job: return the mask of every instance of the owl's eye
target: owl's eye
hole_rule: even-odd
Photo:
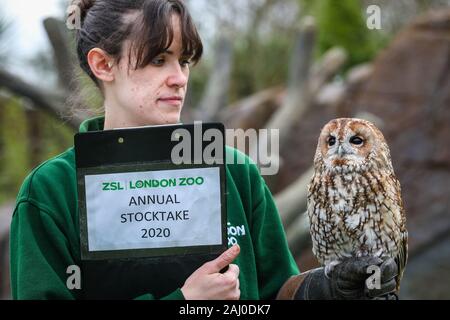
[[[357,136],[354,136],[350,138],[350,143],[356,145],[362,145],[364,142],[365,141],[361,138]]]
[[[334,136],[330,136],[328,139],[328,144],[330,147],[335,145],[336,143],[336,138]]]

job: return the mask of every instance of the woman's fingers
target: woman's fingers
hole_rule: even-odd
[[[209,274],[216,273],[218,273],[223,269],[228,266],[236,259],[240,252],[240,248],[239,245],[234,245],[234,246],[230,248],[214,260],[211,261],[204,264],[201,268],[202,269]]]

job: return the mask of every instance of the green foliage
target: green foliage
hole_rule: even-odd
[[[364,22],[361,12],[362,12],[359,1],[353,0],[343,0],[339,1],[331,0],[325,0],[320,3],[318,15],[318,26],[320,31],[318,45],[321,54],[334,46],[340,46],[346,49],[350,56],[350,64],[352,65],[366,61],[371,57],[373,50],[369,38],[368,30]]]
[[[73,142],[75,131],[61,121],[50,116],[46,114],[42,114],[41,116],[43,119],[44,126],[42,128],[42,145],[43,143],[42,151],[40,155],[40,163],[55,156],[63,152],[69,148],[73,146]]]
[[[273,34],[267,39],[261,42],[251,41],[241,41],[236,43],[234,62],[232,73],[230,97],[231,102],[255,93],[269,87],[284,83],[286,82],[293,43],[291,38],[286,35],[277,35]]]
[[[192,108],[197,107],[202,97],[202,94],[206,86],[206,82],[208,81],[209,75],[209,67],[206,60],[201,60],[197,65],[191,66],[188,87],[188,93],[186,97],[185,108]]]
[[[314,12],[318,1],[322,1],[320,0],[298,0],[298,4],[300,8],[300,14],[303,16],[310,15],[314,15],[315,12]]]
[[[78,89],[70,96],[71,103],[72,104],[68,106],[74,111],[80,111],[79,108],[86,108],[85,111],[96,115],[104,115],[103,98],[102,94],[99,89],[93,81],[81,68],[77,67],[75,76],[78,81]]]
[[[0,121],[0,143],[1,147],[0,158],[0,206],[3,202],[14,200],[24,179],[33,168],[31,152],[29,125],[25,111],[19,99],[12,99],[1,107],[2,109]],[[72,145],[74,132],[61,122],[44,113],[39,112],[39,116],[40,145],[38,157],[38,162],[42,162],[64,151]]]
[[[234,53],[229,96],[229,102],[232,103],[240,99],[272,86],[279,85],[286,81],[291,57],[291,51],[293,44],[291,38],[286,34],[282,36],[273,34],[263,41],[249,40],[243,36],[234,42]],[[189,99],[187,103],[187,107],[197,106],[201,99],[212,69],[215,67],[209,60],[203,60],[191,70],[191,74],[189,82]],[[211,56],[211,61],[215,58]]]
[[[27,155],[28,151],[28,147],[26,143],[27,138],[26,134],[27,128],[24,109],[22,108],[17,100],[12,100],[1,107],[5,109],[2,112],[3,117],[0,124],[0,134],[2,149],[0,155],[0,204],[4,201],[9,200],[14,198],[18,191],[21,183],[29,170],[29,165]]]
[[[366,24],[366,17],[360,1],[356,0],[343,0],[339,1],[333,0],[320,0],[316,2],[314,7],[308,6],[317,20],[318,33],[317,55],[320,56],[331,48],[336,46],[343,47],[349,53],[349,58],[348,67],[371,60],[386,42],[377,31],[369,30]],[[308,3],[311,1],[304,1]]]
[[[317,29],[316,58],[320,58],[326,51],[333,47],[342,47],[349,53],[349,60],[344,69],[372,60],[380,49],[386,45],[389,39],[378,31],[369,30],[366,24],[366,13],[359,0],[298,0],[300,7],[300,19],[307,15],[311,15],[316,18]],[[272,29],[265,33],[264,37],[259,37],[254,34],[239,33],[234,39],[234,59],[229,97],[230,103],[269,87],[286,83],[292,51],[295,40],[295,32],[296,26],[293,25],[290,29],[281,31]],[[208,78],[208,71],[215,66],[202,67],[201,72],[197,69],[192,73],[191,84],[192,95],[197,102]]]

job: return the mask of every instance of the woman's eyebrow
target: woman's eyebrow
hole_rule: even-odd
[[[163,51],[163,54],[171,55],[175,55],[176,54],[172,51],[170,50],[167,50]],[[191,54],[181,54],[182,57],[187,57],[191,56]]]

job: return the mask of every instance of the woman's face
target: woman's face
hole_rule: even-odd
[[[179,17],[174,14],[172,19],[174,34],[174,39],[167,51],[159,55],[147,66],[141,69],[128,68],[129,60],[127,56],[122,58],[118,66],[114,67],[114,80],[105,96],[105,107],[106,111],[105,128],[119,128],[180,123],[180,117],[186,94],[189,75],[189,57],[182,57],[182,43]]]

